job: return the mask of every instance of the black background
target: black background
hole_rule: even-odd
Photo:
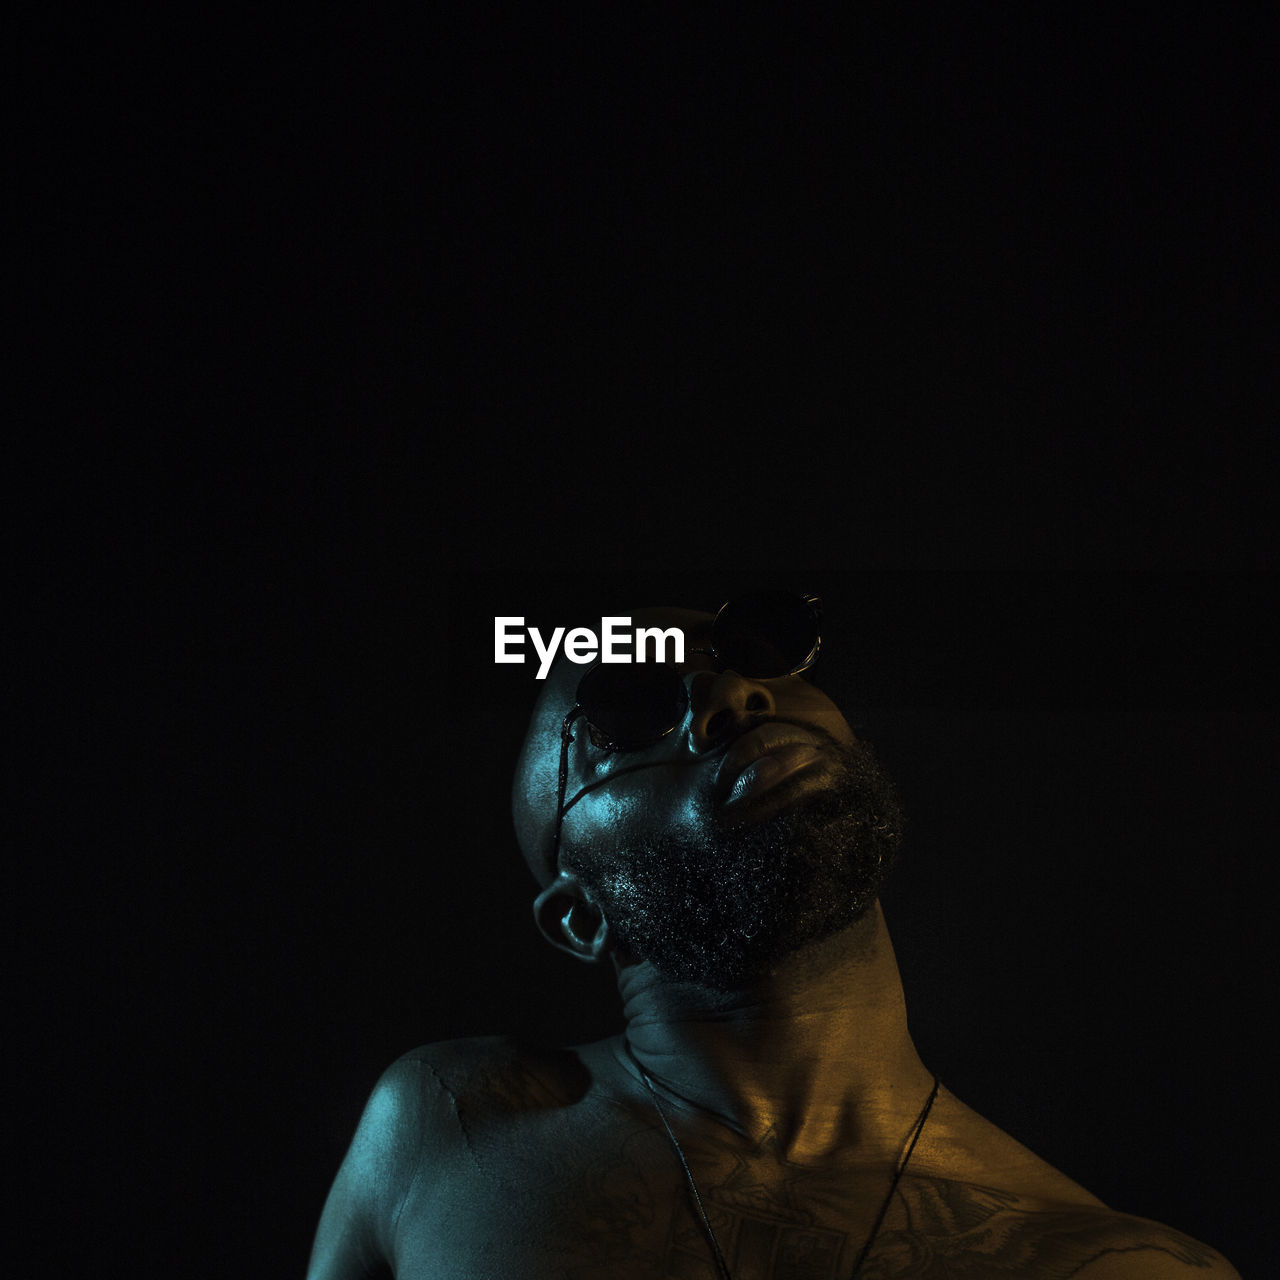
[[[196,1275],[300,1272],[324,1194],[372,1081],[395,1055],[422,1041],[507,1030],[577,1041],[614,1028],[610,986],[539,943],[506,823],[506,777],[534,689],[531,670],[491,664],[493,614],[522,614],[543,627],[663,600],[708,608],[761,579],[825,593],[832,623],[823,676],[902,784],[913,828],[887,903],[920,1050],[953,1091],[1116,1207],[1164,1220],[1221,1248],[1247,1276],[1268,1258],[1260,1153],[1269,1147],[1274,724],[1274,378],[1277,344],[1269,26],[1257,11],[1111,6],[1103,17],[1008,7],[747,18],[734,10],[522,13],[478,5],[411,15],[317,6],[302,20],[225,6],[215,14],[20,16],[15,203],[28,219],[20,254],[23,342],[16,351],[15,631],[29,644],[12,686],[35,697],[13,776],[36,810],[14,870],[12,970],[29,1082],[17,1111],[28,1275],[64,1275],[84,1261]]]

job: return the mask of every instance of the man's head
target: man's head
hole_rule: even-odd
[[[647,960],[668,977],[726,989],[769,973],[786,955],[848,927],[869,908],[896,852],[901,823],[892,787],[830,699],[802,675],[750,680],[691,650],[710,648],[711,615],[663,607],[633,614],[636,626],[681,627],[686,637],[686,662],[679,669],[689,695],[689,710],[669,734],[639,751],[604,751],[583,719],[573,722],[558,855],[552,863],[563,717],[572,709],[585,668],[563,661],[552,670],[535,708],[516,773],[512,807],[521,848],[542,889],[534,906],[539,926],[552,943],[586,960],[614,952],[623,962]]]

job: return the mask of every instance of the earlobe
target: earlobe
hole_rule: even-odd
[[[595,963],[612,949],[613,943],[607,920],[575,877],[562,871],[552,883],[538,895],[533,904],[534,919],[539,930],[552,945],[585,962]]]

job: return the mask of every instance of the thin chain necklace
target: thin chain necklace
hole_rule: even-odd
[[[732,1276],[709,1220],[686,1157],[670,1125],[652,1080],[627,1043],[626,1048],[648,1089],[657,1112],[685,1174],[720,1276],[724,1280],[732,1280]],[[916,1121],[902,1157],[897,1166],[886,1197],[882,1204],[870,1234],[858,1256],[849,1280],[858,1280],[862,1267],[876,1239],[902,1175],[906,1168],[938,1094],[940,1083],[935,1074],[930,1094]]]

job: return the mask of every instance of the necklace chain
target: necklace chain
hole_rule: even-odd
[[[659,1117],[681,1165],[688,1183],[720,1276],[724,1280],[732,1280],[732,1275],[711,1225],[696,1183],[684,1152],[670,1124],[652,1080],[627,1043],[626,1048],[648,1089]],[[931,1091],[914,1125],[903,1155],[896,1168],[887,1194],[881,1206],[870,1234],[857,1258],[850,1280],[856,1280],[878,1234],[900,1180],[906,1168],[938,1094],[940,1083],[935,1074]]]

